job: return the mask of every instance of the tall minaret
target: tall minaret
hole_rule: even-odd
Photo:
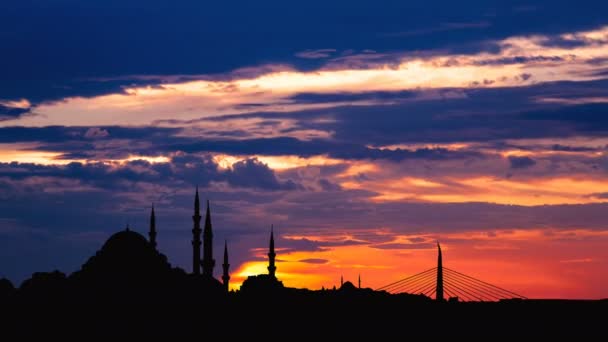
[[[213,270],[215,265],[215,261],[213,258],[213,235],[212,230],[210,210],[209,201],[207,201],[206,218],[205,225],[203,233],[203,258],[202,263],[203,271],[203,275],[213,277]]]
[[[436,289],[436,300],[439,301],[443,301],[444,299],[443,277],[442,256],[441,248],[439,244],[440,243],[437,243],[438,251],[438,263],[437,268]]]
[[[230,265],[229,263],[228,256],[227,241],[225,241],[224,257],[223,266],[222,264],[223,270],[223,277],[222,275],[223,284],[225,288],[226,292],[229,292],[229,279],[230,281],[229,270]]]
[[[200,207],[200,203],[198,189],[197,185],[196,190],[194,205],[194,214],[192,217],[194,225],[192,230],[193,236],[192,244],[193,250],[193,274],[200,274],[201,265],[200,264],[201,235],[200,220],[201,222]]]
[[[154,205],[152,205],[150,217],[149,241],[149,242],[155,250],[157,249],[157,245],[156,238],[157,235],[155,223],[155,216]]]
[[[271,232],[269,250],[268,256],[269,260],[269,264],[268,268],[269,274],[272,278],[276,278],[275,273],[276,272],[275,259],[276,255],[274,247],[273,224],[272,226],[271,224]]]
[[[358,288],[361,289],[361,277],[359,273],[358,278]]]

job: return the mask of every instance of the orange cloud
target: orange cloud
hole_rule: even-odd
[[[66,165],[75,162],[83,163],[92,162],[97,163],[99,162],[109,164],[122,164],[136,160],[144,160],[151,163],[166,163],[170,161],[170,158],[166,156],[159,156],[153,157],[147,156],[131,155],[125,158],[119,159],[97,159],[93,160],[79,159],[64,159],[62,153],[36,150],[38,144],[26,143],[16,143],[4,144],[0,143],[0,162],[8,163],[12,162],[23,163],[31,163],[43,165]]]

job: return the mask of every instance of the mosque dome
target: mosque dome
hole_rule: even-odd
[[[116,233],[111,236],[104,244],[101,251],[122,252],[133,252],[133,251],[149,249],[151,247],[149,243],[144,236],[128,228],[124,230]]]
[[[340,286],[340,291],[347,291],[345,292],[353,291],[357,290],[357,289],[353,283],[349,281],[345,281],[341,287]]]
[[[156,250],[147,240],[144,236],[127,228],[124,230],[114,234],[105,242],[101,249],[84,264],[80,270],[74,274],[74,278],[95,280],[98,281],[102,279],[105,283],[114,279],[118,282],[131,281],[139,282],[165,276],[171,271],[171,265],[167,262],[167,258]]]

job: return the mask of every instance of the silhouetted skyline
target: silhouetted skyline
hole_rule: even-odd
[[[274,226],[271,225],[267,257],[267,273],[248,276],[237,291],[229,290],[229,261],[228,246],[225,240],[222,283],[213,276],[213,264],[204,260],[213,245],[211,210],[207,201],[205,241],[203,245],[203,260],[189,273],[171,264],[169,258],[157,250],[155,208],[151,208],[148,239],[127,226],[108,238],[97,252],[85,261],[77,271],[67,275],[60,271],[34,273],[17,288],[7,279],[0,279],[0,300],[3,304],[4,336],[53,337],[84,336],[98,337],[109,335],[159,337],[204,336],[208,338],[229,331],[231,336],[268,336],[268,329],[258,329],[271,319],[272,331],[283,336],[307,336],[313,331],[333,336],[392,336],[407,329],[422,329],[438,325],[435,336],[514,336],[525,332],[528,336],[542,333],[544,337],[597,334],[603,326],[597,323],[598,313],[606,309],[608,300],[594,301],[532,300],[444,266],[444,259],[441,247],[437,242],[437,263],[435,267],[376,289],[363,287],[360,273],[356,285],[340,277],[340,288],[312,290],[285,286],[277,272]],[[194,198],[194,226],[197,227],[200,200],[197,188]],[[191,245],[194,257],[200,257],[200,243]],[[194,242],[201,232],[196,228],[192,230]],[[474,327],[463,328],[463,324],[474,322]],[[510,326],[506,332],[502,331],[504,325]]]
[[[175,286],[176,277],[185,275],[185,271],[178,268],[172,268],[166,256],[157,250],[157,234],[155,209],[153,204],[150,210],[148,240],[138,233],[131,230],[128,223],[124,230],[112,235],[104,244],[100,250],[83,265],[81,269],[68,276],[56,269],[50,276],[63,281],[71,278],[73,290],[82,291],[88,287],[100,289],[108,287],[110,292],[130,293],[129,288],[139,287],[141,291],[150,292],[149,286],[155,288],[162,284],[171,284]],[[444,284],[444,271],[441,247],[437,242],[437,266],[433,268],[377,288],[366,290],[394,294],[403,294],[433,298],[438,302],[457,302],[461,301],[488,302],[510,299],[526,299],[526,297],[490,284],[450,269],[448,275],[448,284]],[[215,260],[212,259],[213,239],[210,203],[207,200],[202,260],[200,237],[200,198],[197,186],[194,195],[194,208],[192,238],[193,267],[190,280],[206,284],[199,290],[212,289],[211,293],[217,293],[220,285],[226,295],[230,292],[230,267],[227,241],[224,241],[222,272],[221,278],[215,278],[213,271]],[[242,284],[236,290],[246,294],[282,292],[285,288],[282,281],[277,278],[274,225],[271,224],[267,257],[267,274],[249,274]],[[28,291],[29,285],[49,276],[43,272],[36,272],[20,286],[20,292]],[[3,278],[5,295],[15,291],[11,281]],[[350,281],[345,282],[341,274],[339,290],[356,288]],[[360,272],[357,279],[357,289],[363,290]],[[41,280],[41,290],[50,285],[42,285],[48,280]],[[449,297],[444,297],[444,287]],[[156,285],[146,284],[154,281]]]

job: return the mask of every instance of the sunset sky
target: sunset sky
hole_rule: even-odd
[[[216,277],[220,275],[224,240],[228,242],[234,289],[249,275],[266,272],[266,256],[271,223],[275,226],[278,276],[286,286],[315,288],[339,286],[340,276],[373,289],[436,266],[436,242],[443,244],[443,265],[531,298],[608,298],[608,15],[608,3],[597,1],[459,1],[309,1],[3,0],[0,6],[0,275],[18,284],[36,271],[76,271],[112,234],[129,226],[145,235],[151,204],[155,204],[159,248],[173,264],[191,272],[191,237],[194,190],[198,184],[203,200],[210,200],[215,241]]]

